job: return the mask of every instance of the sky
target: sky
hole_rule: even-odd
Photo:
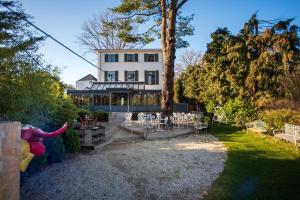
[[[237,33],[242,27],[245,22],[250,18],[253,13],[258,12],[258,19],[270,20],[278,18],[282,19],[291,18],[295,18],[295,23],[300,26],[300,0],[189,0],[182,8],[183,14],[195,14],[194,19],[192,23],[195,28],[195,35],[185,38],[191,45],[187,48],[205,52],[207,44],[211,41],[210,34],[215,31],[218,27],[227,27],[233,33]],[[39,27],[72,49],[81,54],[83,53],[83,48],[78,41],[78,37],[82,32],[81,28],[83,23],[94,15],[104,13],[106,9],[111,8],[120,4],[120,0],[19,0],[25,12],[33,17],[32,22]],[[96,77],[97,73],[97,69],[74,55],[48,38],[43,43],[39,50],[44,56],[45,63],[60,67],[62,71],[61,77],[63,82],[75,85],[75,81],[90,73]],[[157,40],[144,48],[160,48],[160,42]],[[184,52],[184,48],[177,50],[177,58]],[[87,55],[87,58],[96,64],[96,60]]]

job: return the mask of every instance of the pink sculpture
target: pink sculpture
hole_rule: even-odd
[[[68,123],[65,123],[61,128],[53,132],[46,132],[40,129],[30,125],[25,125],[27,126],[22,127],[21,132],[21,138],[25,140],[29,143],[30,147],[30,152],[36,156],[40,156],[44,154],[45,152],[45,147],[42,141],[43,141],[43,138],[48,138],[53,137],[57,135],[59,135],[66,131],[66,130],[68,127]]]

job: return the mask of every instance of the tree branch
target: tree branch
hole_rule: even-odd
[[[152,16],[156,14],[160,13],[160,11],[154,11],[156,12],[146,13],[135,13],[131,15],[126,17],[122,17],[113,19],[113,21],[118,20],[124,20],[129,19],[135,16]]]
[[[158,24],[156,24],[154,25],[144,32],[142,33],[137,34],[137,36],[143,35],[149,31],[150,31],[156,27],[160,25]]]
[[[177,11],[189,0],[181,0],[183,1],[179,2],[177,7],[176,10]]]

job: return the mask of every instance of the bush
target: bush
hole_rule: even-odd
[[[256,118],[257,114],[255,107],[251,105],[251,103],[245,100],[243,100],[236,98],[238,99],[233,99],[224,104],[224,109],[228,122],[231,123],[238,125],[242,125]]]
[[[79,132],[77,131],[72,127],[73,128],[69,128],[63,135],[63,140],[65,147],[68,152],[74,153],[79,151],[80,149],[80,139]]]
[[[82,119],[84,119],[85,115],[91,115],[92,114],[90,110],[82,108],[78,109],[78,110],[77,114],[78,112],[78,117]]]
[[[65,148],[62,137],[60,135],[52,138],[49,138],[45,140],[46,151],[46,155],[48,163],[62,162],[65,152]]]
[[[105,112],[100,110],[100,111],[93,112],[93,116],[97,118],[97,121],[102,121],[107,122],[108,120],[108,113]]]
[[[41,171],[41,167],[46,165],[48,162],[47,163],[47,158],[45,154],[43,155],[38,157],[36,156],[32,159],[28,166],[28,167],[24,173],[22,174],[29,175],[34,174],[40,171]]]
[[[77,108],[69,98],[70,97],[65,97],[59,102],[58,107],[56,113],[53,120],[55,122],[55,126],[56,128],[60,128],[65,122],[69,122],[68,123],[70,127],[73,126],[74,122],[78,117],[78,110]]]
[[[271,129],[282,129],[285,123],[293,124],[296,124],[300,118],[300,112],[291,110],[292,109],[278,109],[276,110],[266,110],[260,113],[259,115],[260,119],[264,121]]]

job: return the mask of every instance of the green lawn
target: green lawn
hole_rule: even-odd
[[[285,142],[279,141],[275,142],[274,138],[254,133],[248,133],[244,130],[239,128],[226,126],[227,127],[218,127],[214,126],[211,131],[215,136],[227,146],[228,150],[228,157],[226,162],[224,171],[212,186],[205,199],[277,199],[300,199],[300,153],[296,151],[294,146]]]

